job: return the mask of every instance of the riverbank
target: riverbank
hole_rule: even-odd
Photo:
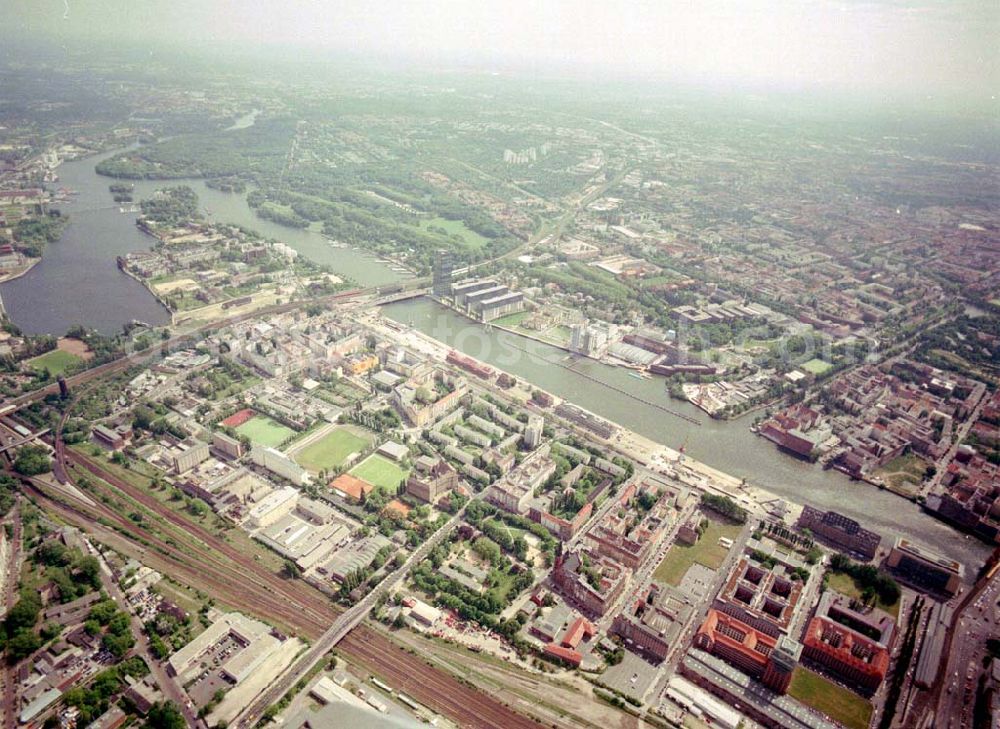
[[[28,274],[42,259],[41,257],[35,258],[27,257],[27,263],[19,269],[2,275],[0,275],[0,283],[16,280]]]
[[[571,371],[595,383],[614,390],[621,395],[635,400],[642,405],[655,408],[675,417],[682,419],[696,426],[701,426],[700,422],[696,419],[648,399],[642,398],[612,384],[573,369],[576,362],[585,359],[619,369],[625,369],[634,374],[636,369],[608,363],[600,359],[576,352],[568,348],[533,335],[522,333],[504,326],[495,324],[491,322],[481,322],[465,312],[443,303],[437,299],[432,299],[437,303],[476,324],[500,331],[564,351],[574,360],[572,364],[567,364],[563,361],[550,362],[556,366]],[[512,344],[514,348],[530,355],[529,351]]]
[[[789,524],[794,524],[803,510],[803,503],[790,501],[763,487],[750,484],[745,480],[708,465],[644,436],[581,406],[575,401],[543,389],[553,402],[553,406],[543,409],[530,402],[531,391],[542,389],[522,379],[520,389],[515,393],[516,397],[548,419],[557,420],[571,431],[602,444],[611,451],[633,461],[652,472],[680,482],[694,491],[728,497],[757,518],[771,517],[780,519]],[[614,431],[609,438],[603,438],[594,433],[558,416],[554,408],[562,403],[569,403],[613,426]],[[450,346],[420,331],[408,326],[402,333],[415,348],[443,361],[451,350]],[[984,552],[981,557],[973,557],[965,562],[970,584],[988,553]],[[517,378],[516,374],[496,367],[498,373]],[[887,552],[890,545],[883,542],[883,552]]]
[[[470,357],[477,359],[614,423],[652,443],[669,445],[668,460],[683,449],[685,457],[728,476],[750,489],[759,489],[789,503],[807,504],[823,511],[833,510],[855,520],[883,536],[889,543],[901,536],[962,562],[974,572],[990,552],[983,544],[966,539],[919,508],[893,494],[851,480],[839,472],[826,471],[783,454],[753,434],[743,421],[729,422],[707,418],[692,404],[669,400],[670,408],[701,423],[697,425],[641,403],[630,395],[658,404],[667,399],[663,377],[646,380],[630,376],[628,371],[587,359],[578,360],[572,368],[553,366],[566,358],[565,351],[506,331],[490,331],[425,298],[382,306],[384,315]]]
[[[75,326],[81,325],[108,335],[120,333],[133,318],[158,326],[170,320],[167,310],[139,283],[117,268],[116,257],[127,253],[148,248],[148,241],[134,226],[135,215],[119,213],[119,205],[113,203],[107,181],[97,176],[93,166],[118,150],[113,150],[63,162],[58,167],[60,185],[76,192],[61,208],[68,220],[58,240],[46,246],[41,259],[21,275],[0,283],[0,293],[10,320],[26,334],[62,335]]]
[[[108,335],[119,333],[133,318],[158,326],[174,322],[174,316],[144,283],[118,269],[116,257],[149,248],[149,241],[135,226],[136,213],[121,213],[108,188],[115,179],[99,175],[95,168],[101,161],[130,147],[120,147],[64,161],[58,166],[60,185],[76,192],[63,206],[69,220],[58,242],[48,245],[41,260],[18,276],[0,282],[0,294],[11,321],[27,334],[60,335],[80,324]],[[359,286],[383,286],[409,278],[379,261],[376,254],[332,247],[317,231],[290,230],[256,217],[242,194],[210,189],[203,179],[131,180],[135,200],[152,197],[156,190],[166,186],[187,185],[194,190],[209,222],[238,225],[282,242],[310,260],[329,267],[339,277],[357,282]]]
[[[119,270],[137,282],[145,288],[153,298],[157,300],[167,311],[170,317],[168,324],[172,326],[176,323],[176,312],[171,308],[163,297],[156,292],[148,281],[131,271],[125,266],[120,263],[120,257],[117,262]]]

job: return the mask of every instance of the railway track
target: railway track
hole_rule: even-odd
[[[71,388],[76,388],[104,376],[119,373],[134,365],[142,364],[156,356],[165,348],[170,349],[190,343],[194,337],[251,319],[280,314],[314,304],[333,304],[380,293],[380,287],[368,287],[319,297],[302,299],[281,304],[276,304],[203,324],[189,331],[159,342],[147,348],[130,353],[118,359],[91,368],[65,378],[67,385]],[[11,413],[25,405],[39,401],[50,395],[59,393],[59,383],[52,383],[41,388],[6,401],[1,413]],[[420,288],[428,283],[428,279],[414,279],[401,285],[401,289]]]
[[[191,556],[99,500],[91,506],[68,495],[55,499],[35,483],[25,486],[28,492],[64,518],[86,529],[101,519],[131,536],[132,541],[140,540],[167,565],[169,574],[215,596],[223,603],[246,606],[248,611],[293,628],[306,637],[313,638],[323,633],[338,613],[335,608],[320,592],[305,601],[300,591],[309,587],[295,581],[285,581],[243,555],[203,528],[190,522],[149,495],[72,451],[64,451],[64,461],[85,469],[107,484],[107,489],[93,482],[91,488],[112,498],[117,492],[135,501],[194,538],[187,546],[196,553]],[[537,726],[537,722],[500,703],[494,698],[414,656],[371,629],[361,626],[352,631],[337,647],[345,655],[386,678],[424,705],[455,720],[462,726],[524,729]],[[225,559],[214,556],[210,550],[218,551]],[[230,564],[227,552],[235,557]]]
[[[433,710],[450,717],[462,726],[495,729],[537,729],[540,723],[519,713],[477,689],[473,689],[451,675],[430,666],[422,659],[401,648],[370,628],[361,626],[350,633],[338,646],[353,659],[384,678],[390,685]]]
[[[335,609],[327,598],[300,580],[284,580],[268,571],[262,573],[270,578],[263,579],[256,562],[220,538],[199,525],[183,517],[170,508],[166,508],[154,497],[115,475],[103,469],[89,458],[74,451],[65,450],[65,459],[85,469],[177,528],[199,540],[210,550],[222,555],[233,564],[209,557],[216,566],[230,569],[234,577],[257,578],[256,583],[282,597],[320,625],[333,620],[340,611]],[[232,569],[235,564],[241,569]]]
[[[67,450],[61,438],[62,427],[73,408],[68,406],[53,439],[57,456],[54,470],[60,481],[75,485],[70,468],[81,468],[100,480],[89,485],[98,498],[92,504],[64,491],[57,497],[47,491],[53,487],[32,479],[24,479],[24,491],[53,513],[87,531],[96,532],[124,540],[158,566],[161,571],[224,602],[285,626],[312,640],[324,633],[340,612],[322,593],[300,581],[282,579],[199,525],[189,521],[144,490],[117,476],[82,454]],[[419,702],[453,719],[462,726],[525,729],[539,725],[488,694],[421,660],[365,626],[355,627],[337,646],[345,655],[394,682]],[[208,324],[135,353],[67,378],[67,384],[74,390],[152,359],[164,348],[182,346],[194,336],[252,318],[285,312],[314,303],[341,301],[377,293],[379,289],[369,288],[269,307]],[[171,536],[161,536],[103,502],[124,499],[147,510],[171,529],[191,538],[181,548]],[[55,383],[7,402],[3,412],[9,413],[59,391]],[[426,282],[414,281],[410,286],[419,286]]]
[[[73,503],[73,497],[65,495],[55,498],[36,482],[24,486],[27,492],[65,520],[91,532],[95,522],[133,543],[138,542],[140,551],[151,554],[171,576],[202,589],[226,604],[247,606],[248,610],[258,613],[307,635],[319,634],[323,628],[323,622],[305,615],[297,605],[278,595],[268,586],[232,565],[227,566],[207,553],[187,554],[150,531],[121,516],[113,509],[102,504],[92,507],[81,502]]]

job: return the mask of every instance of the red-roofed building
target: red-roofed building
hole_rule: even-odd
[[[819,663],[853,685],[868,693],[874,693],[883,681],[889,669],[891,649],[896,636],[896,625],[892,617],[882,611],[876,609],[863,613],[855,610],[845,596],[829,591],[823,595],[814,617],[810,622],[803,640],[803,652],[806,657]]]
[[[545,655],[556,658],[574,667],[578,667],[582,661],[582,654],[575,650],[551,643],[545,646],[544,651]]]
[[[564,635],[561,641],[561,646],[572,649],[576,649],[582,639],[590,639],[595,633],[594,627],[590,622],[581,616],[571,624]]]
[[[366,496],[374,490],[374,485],[349,474],[346,473],[339,476],[328,484],[328,487],[338,495],[344,498],[352,499],[359,502],[362,498],[362,494]]]
[[[781,694],[786,693],[795,667],[803,649],[797,642],[786,637],[776,638],[759,631],[734,617],[714,609],[709,610],[705,620],[694,637],[695,646],[719,657],[745,673],[761,681],[764,685]]]
[[[29,189],[9,190],[0,191],[0,199],[6,204],[27,204],[44,202],[44,190],[37,188],[27,188]]]

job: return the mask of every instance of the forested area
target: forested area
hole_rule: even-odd
[[[13,227],[13,242],[16,248],[20,250],[27,256],[40,257],[46,245],[58,241],[69,220],[67,216],[63,216],[58,209],[54,208],[34,216],[22,217]],[[0,230],[0,242],[5,242],[2,232]]]
[[[98,174],[126,179],[167,179],[235,176],[244,179],[255,179],[261,175],[277,174],[283,166],[295,129],[294,122],[286,118],[261,119],[251,127],[229,132],[211,131],[181,135],[135,150],[125,152],[100,162],[97,166]]]
[[[994,310],[977,317],[961,315],[936,327],[930,328],[921,334],[917,347],[917,356],[932,365],[948,370],[956,370],[970,377],[991,380],[994,384],[1000,381],[1000,316]]]
[[[153,198],[142,200],[140,206],[143,216],[147,221],[168,226],[178,225],[201,217],[198,208],[198,198],[193,189],[188,186],[176,186],[162,189],[157,191]]]
[[[293,228],[304,228],[315,222],[328,237],[384,255],[400,256],[419,272],[428,271],[435,250],[444,247],[453,249],[460,261],[472,263],[502,254],[518,244],[518,240],[486,212],[432,186],[420,176],[426,169],[411,158],[396,158],[395,141],[385,139],[345,150],[343,137],[356,134],[350,121],[333,124],[325,120],[313,122],[319,131],[284,117],[259,118],[253,126],[238,130],[220,130],[181,135],[142,148],[121,153],[98,164],[98,173],[124,179],[157,179],[204,178],[210,187],[240,193],[247,191],[247,201],[259,217]],[[484,244],[471,246],[467,237],[424,222],[438,219],[458,222]],[[372,146],[387,145],[376,152]]]

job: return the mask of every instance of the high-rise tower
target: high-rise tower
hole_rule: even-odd
[[[451,290],[454,266],[454,256],[451,251],[444,249],[440,249],[436,251],[433,265],[432,292],[434,296],[441,298],[450,296]]]

